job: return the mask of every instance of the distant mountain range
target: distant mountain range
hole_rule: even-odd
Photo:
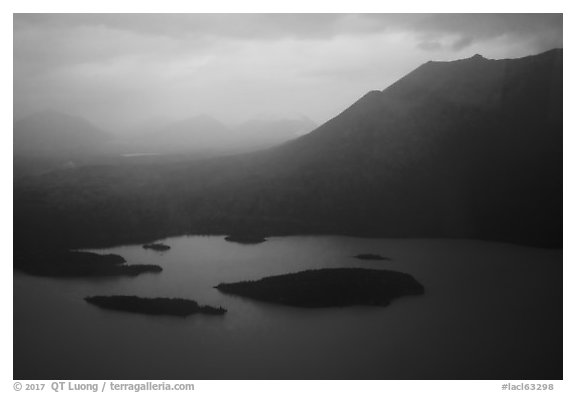
[[[202,153],[211,152],[216,154],[246,152],[268,147],[288,141],[313,130],[317,125],[305,117],[295,118],[265,119],[252,119],[235,126],[227,126],[215,119],[207,115],[199,115],[190,118],[168,123],[154,130],[149,131],[142,135],[135,135],[126,146],[137,150],[160,153]]]
[[[232,127],[226,125],[207,115],[201,115],[179,120],[141,126],[126,137],[115,136],[99,129],[84,118],[53,111],[47,111],[34,114],[14,122],[14,152],[15,156],[52,158],[66,161],[90,156],[130,153],[185,154],[197,154],[203,157],[252,151],[268,147],[288,141],[316,129],[316,124],[306,117],[269,119],[253,119]]]
[[[46,111],[31,115],[22,119],[14,121],[14,155],[65,156],[77,156],[96,149],[101,149],[105,143],[112,139],[111,135],[101,130],[83,118],[69,115],[54,111]]]
[[[262,148],[274,146],[289,141],[306,134],[317,128],[317,124],[305,116],[301,116],[293,118],[255,118],[242,123],[235,127],[235,131],[237,135],[241,135],[245,140],[244,145],[253,146],[258,146]]]
[[[185,233],[327,233],[395,237],[462,237],[511,242],[539,246],[557,247],[562,245],[562,49],[520,59],[490,60],[479,56],[451,62],[428,62],[384,90],[369,92],[346,110],[312,132],[282,145],[255,153],[170,165],[127,168],[84,168],[15,184],[15,224],[19,238],[28,239],[58,233],[50,241],[71,246],[121,243]]]
[[[137,135],[131,139],[132,146],[137,150],[165,153],[174,152],[183,153],[181,152],[216,150],[225,150],[229,147],[231,140],[235,137],[229,128],[217,120],[206,115],[197,116],[169,123],[158,128],[147,132],[142,135]]]

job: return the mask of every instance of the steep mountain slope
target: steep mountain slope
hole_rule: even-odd
[[[307,210],[299,213],[308,220],[355,233],[364,231],[392,236],[466,236],[534,243],[559,243],[561,235],[562,213],[562,51],[556,50],[536,56],[512,60],[488,60],[479,56],[448,63],[429,62],[385,90],[370,92],[348,109],[310,134],[273,152],[283,167],[293,167],[292,183],[323,202],[301,199]]]
[[[562,50],[554,50],[539,55],[509,60],[490,60],[477,56],[459,61],[426,63],[383,91],[371,91],[342,113],[309,134],[280,146],[261,152],[187,164],[126,168],[85,168],[16,184],[15,222],[19,238],[58,233],[57,242],[68,245],[89,245],[127,242],[181,233],[222,233],[236,231],[264,232],[274,234],[299,233],[333,233],[399,237],[467,237],[556,247],[562,244]]]

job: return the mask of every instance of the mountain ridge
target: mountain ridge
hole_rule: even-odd
[[[51,110],[35,113],[14,122],[14,152],[18,154],[48,154],[52,152],[75,153],[80,152],[95,146],[99,146],[112,138],[110,134],[103,131],[84,118]]]
[[[486,60],[423,65],[382,91],[369,92],[341,113],[308,134],[278,146],[259,152],[189,163],[141,169],[133,168],[119,174],[112,169],[88,169],[23,187],[23,201],[30,200],[30,192],[49,191],[41,198],[42,204],[19,202],[14,210],[25,231],[60,232],[63,241],[72,244],[119,243],[186,233],[337,234],[386,237],[437,237],[472,238],[550,247],[562,246],[562,50],[526,58],[510,60]],[[88,193],[98,185],[98,199],[72,203],[74,196]],[[94,205],[106,207],[94,216]],[[36,216],[43,217],[41,230]],[[54,205],[60,206],[61,211],[50,209]],[[87,219],[91,222],[90,226],[80,223]],[[59,187],[49,187],[55,181]]]

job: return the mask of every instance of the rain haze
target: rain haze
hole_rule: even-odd
[[[563,18],[562,14],[14,14],[14,86],[12,231],[13,287],[13,376],[15,380],[240,380],[244,379],[487,380],[535,380],[540,390],[553,390],[563,376]]]
[[[200,114],[207,114],[227,124],[235,124],[255,118],[307,117],[317,124],[327,121],[369,90],[383,89],[416,67],[430,60],[455,60],[479,53],[488,58],[522,57],[562,46],[562,16],[557,14],[267,14],[14,14],[14,110],[15,120],[47,109],[84,117],[99,127],[111,132],[137,132],[140,126],[177,120]]]

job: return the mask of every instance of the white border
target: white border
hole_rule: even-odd
[[[564,44],[565,48],[564,87],[564,160],[564,311],[564,381],[554,381],[555,391],[576,391],[574,376],[576,365],[574,358],[574,335],[576,331],[574,320],[574,286],[572,282],[576,260],[573,247],[570,241],[573,237],[574,208],[572,203],[574,199],[575,183],[571,175],[576,168],[576,163],[571,153],[574,147],[574,103],[571,99],[574,89],[574,56],[571,50],[571,40],[574,36],[574,2],[549,0],[527,4],[527,2],[486,0],[470,5],[465,2],[441,0],[429,1],[391,2],[368,0],[342,1],[298,0],[286,1],[282,3],[260,0],[194,2],[189,0],[137,1],[104,0],[94,1],[55,0],[47,1],[35,0],[17,1],[11,0],[2,2],[2,12],[0,22],[3,59],[0,63],[2,70],[2,129],[0,135],[2,187],[0,206],[4,219],[2,223],[2,238],[10,245],[3,250],[9,250],[7,258],[2,264],[1,309],[7,316],[0,325],[3,351],[0,356],[0,391],[13,392],[12,369],[12,179],[12,91],[12,31],[12,12],[260,12],[508,12],[512,13],[531,12],[564,12]],[[369,391],[410,391],[451,393],[470,392],[499,392],[503,383],[513,381],[195,381],[197,391],[269,392],[272,388],[275,392],[314,391],[328,389],[334,392]]]

